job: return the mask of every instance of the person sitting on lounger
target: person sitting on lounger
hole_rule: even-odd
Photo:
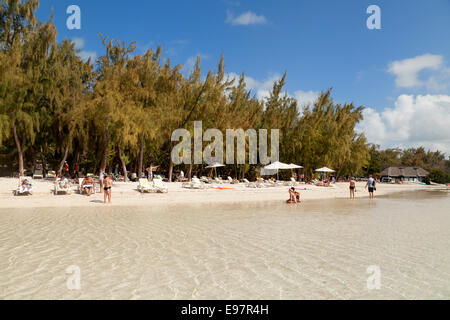
[[[293,187],[289,189],[289,191],[290,199],[286,201],[288,202],[286,203],[299,203],[301,202],[300,197],[300,193],[296,191],[297,190]]]
[[[85,178],[82,183],[82,189],[89,197],[92,193],[94,188],[94,181],[92,177],[90,176],[89,176]]]
[[[29,181],[28,179],[24,179],[24,181],[23,179],[20,185],[21,193],[28,192],[30,192],[32,189],[32,185]]]
[[[59,188],[63,189],[67,189],[69,187],[69,183],[68,179],[64,176],[62,176],[57,183],[59,184]]]

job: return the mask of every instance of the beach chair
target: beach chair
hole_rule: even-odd
[[[56,172],[54,171],[48,171],[47,174],[47,179],[52,180],[56,178]]]
[[[33,179],[42,179],[44,178],[43,174],[43,170],[41,169],[37,170],[39,169],[35,170],[33,175]]]
[[[239,184],[239,181],[235,182],[234,181],[229,175],[227,178],[228,183],[233,184]]]
[[[83,195],[85,192],[84,188],[82,186],[84,179],[85,178],[79,178],[78,181],[78,191],[80,195]],[[92,193],[90,194],[94,194],[96,193],[95,182],[94,183],[92,186]]]
[[[208,177],[202,176],[200,179],[201,182],[206,183],[210,183],[210,179],[206,178]]]
[[[54,186],[54,195],[64,194],[67,195],[71,194],[72,190],[72,187],[69,180],[67,178],[67,187],[65,188],[60,185],[60,183],[61,179],[57,179]]]
[[[204,183],[199,179],[195,177],[194,177],[191,182],[183,183],[183,188],[192,189],[204,189],[207,187],[205,183]]]
[[[153,188],[157,191],[155,192],[164,193],[168,193],[168,187],[164,185],[163,180],[161,179],[154,179],[153,182]]]
[[[253,187],[253,188],[257,186],[255,184],[250,182],[248,179],[245,178],[242,180],[246,187]]]
[[[219,184],[223,184],[224,182],[221,178],[217,177],[214,179],[214,180],[215,183]]]
[[[138,190],[142,193],[151,192],[155,192],[156,190],[152,184],[146,179],[139,179],[139,181]]]
[[[297,184],[296,180],[292,177],[290,180],[290,181],[285,182],[284,185],[284,186],[288,186],[293,187],[297,186]]]
[[[26,196],[33,195],[33,186],[34,185],[30,184],[31,186],[27,188],[22,186],[22,182],[27,178],[24,177],[19,177],[19,183],[17,188],[14,192],[15,195],[18,196]]]

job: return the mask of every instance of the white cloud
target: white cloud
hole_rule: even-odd
[[[234,26],[243,25],[247,26],[248,25],[259,24],[263,24],[267,23],[267,19],[262,15],[258,15],[255,13],[251,11],[246,12],[238,16],[234,16],[228,9],[227,12],[227,18],[225,22]]]
[[[396,77],[396,86],[400,88],[411,88],[425,86],[431,89],[441,89],[437,82],[441,77],[442,70],[446,73],[449,71],[444,67],[443,56],[439,55],[425,54],[425,55],[403,60],[395,61],[389,65],[388,72],[392,74]],[[420,80],[419,77],[420,72],[425,70],[437,71],[436,75],[431,76],[425,81]]]
[[[247,87],[247,89],[251,89],[253,93],[255,93],[258,100],[268,98],[270,95],[271,90],[272,92],[274,82],[280,80],[281,78],[280,74],[274,74],[261,81],[260,81],[246,75],[245,80]],[[235,85],[237,84],[240,77],[240,75],[233,73],[228,73],[228,77],[231,79],[235,78]]]
[[[73,38],[72,41],[75,45],[75,49],[80,50],[80,51],[78,54],[78,56],[82,59],[86,61],[90,58],[91,58],[91,62],[95,62],[95,61],[97,57],[97,53],[94,51],[87,51],[82,49],[85,47],[85,40],[82,38]]]
[[[314,91],[307,91],[299,90],[294,93],[294,97],[296,98],[298,102],[300,107],[311,105],[316,102],[320,94],[320,92]]]
[[[80,50],[84,48],[85,42],[83,38],[73,38],[72,41],[75,45],[75,49]]]
[[[416,96],[408,95],[402,95],[397,98],[394,108],[387,108],[380,113],[373,109],[369,108],[364,111],[364,120],[358,125],[358,130],[365,133],[369,141],[378,144],[385,148],[390,147],[404,147],[402,148],[423,146],[432,150],[438,149],[450,155],[450,95],[420,95]]]

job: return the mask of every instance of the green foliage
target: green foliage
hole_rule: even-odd
[[[150,163],[159,164],[164,171],[170,169],[171,133],[178,128],[193,129],[192,121],[202,120],[204,129],[215,128],[224,131],[228,129],[280,129],[280,161],[304,165],[306,174],[311,176],[316,168],[326,166],[336,169],[339,176],[355,175],[362,172],[378,173],[384,166],[399,163],[437,167],[447,171],[449,166],[442,154],[426,152],[422,149],[380,151],[376,146],[369,146],[364,135],[356,132],[355,127],[362,118],[363,108],[348,104],[336,104],[331,95],[331,89],[322,93],[313,105],[300,110],[296,100],[285,93],[286,75],[274,83],[270,96],[262,102],[246,86],[244,73],[236,80],[226,78],[226,68],[223,55],[218,62],[217,69],[202,73],[200,57],[187,77],[182,66],[172,66],[170,60],[163,58],[161,46],[138,56],[135,52],[135,44],[121,43],[100,35],[106,53],[95,61],[81,61],[72,41],[56,42],[56,29],[51,22],[41,23],[33,15],[40,1],[3,0],[0,11],[0,137],[2,160],[13,164],[16,158],[21,171],[26,164],[41,160],[57,170],[66,159],[83,167],[85,172],[96,172],[100,169],[113,168],[120,162],[122,171],[130,170],[137,172]],[[236,165],[223,170],[234,176],[256,176],[256,166]],[[205,172],[203,166],[195,166],[188,169]]]
[[[436,169],[432,169],[430,172],[430,174],[429,179],[433,182],[443,184],[450,183],[450,174],[443,171],[444,170]]]

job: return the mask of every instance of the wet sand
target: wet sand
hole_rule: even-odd
[[[279,202],[203,205],[183,205],[122,207],[46,208],[0,209],[0,299],[450,299],[450,198],[447,192],[408,192],[370,201],[366,199],[311,200],[299,205],[289,205]],[[81,269],[81,290],[68,290],[66,283],[70,275],[65,270],[73,264]],[[367,267],[379,266],[381,273],[381,290],[368,290],[367,285]]]

